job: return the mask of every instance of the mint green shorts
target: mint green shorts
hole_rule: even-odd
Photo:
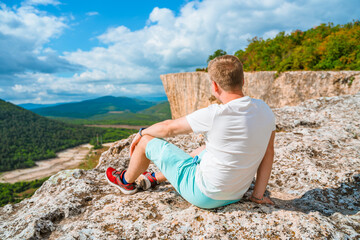
[[[161,139],[155,138],[148,142],[146,149],[146,157],[152,161],[159,169],[182,197],[192,204],[201,208],[209,209],[224,206],[238,201],[240,200],[215,200],[204,195],[200,190],[195,182],[196,165],[200,163],[203,154],[204,154],[206,150],[202,151],[199,155],[193,158],[188,154],[176,146]]]

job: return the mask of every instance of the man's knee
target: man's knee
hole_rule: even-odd
[[[155,137],[153,137],[149,135],[143,135],[140,140],[138,144],[139,145],[145,149],[149,141],[150,141]]]

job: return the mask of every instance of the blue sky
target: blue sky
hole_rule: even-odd
[[[247,40],[256,36],[266,38],[273,37],[280,31],[290,32],[297,29],[305,30],[323,23],[332,22],[336,24],[344,24],[360,17],[360,0],[264,0],[260,1],[230,0],[205,0],[201,1],[159,0],[130,1],[108,0],[97,1],[63,0],[42,0],[0,1],[0,98],[15,103],[51,103],[77,101],[108,95],[133,97],[146,96],[165,96],[159,74],[189,71],[205,66],[207,57],[219,48],[225,50],[230,54],[247,46]]]

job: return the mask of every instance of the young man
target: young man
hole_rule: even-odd
[[[181,196],[191,203],[201,208],[215,208],[239,201],[250,186],[253,178],[257,173],[255,187],[250,199],[257,203],[273,203],[270,199],[263,196],[271,173],[274,154],[275,122],[274,115],[268,105],[261,100],[253,99],[243,94],[242,89],[244,82],[244,76],[241,62],[234,56],[226,55],[213,59],[208,66],[208,70],[211,81],[212,93],[223,105],[214,104],[194,112],[184,117],[174,120],[168,120],[153,125],[145,129],[141,129],[132,142],[130,149],[130,162],[127,170],[118,171],[113,168],[107,168],[106,177],[109,183],[117,187],[125,194],[134,194],[137,190],[134,182],[143,173],[143,179],[140,185],[145,189],[167,180],[171,183]],[[162,139],[180,134],[186,134],[192,132],[205,134],[206,145],[197,149],[189,155],[182,150]],[[150,173],[146,172],[151,160],[161,170],[157,173]]]

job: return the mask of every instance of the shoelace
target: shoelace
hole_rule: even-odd
[[[112,175],[116,177],[116,176],[120,177],[121,176],[121,172],[115,170],[115,171],[112,172]]]
[[[123,172],[116,171],[116,170],[112,172],[112,175],[116,178],[122,183],[124,184],[121,178],[121,173]]]

